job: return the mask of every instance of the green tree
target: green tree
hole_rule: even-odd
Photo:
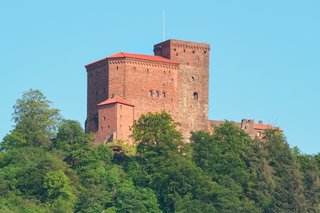
[[[306,208],[307,212],[320,212],[320,179],[319,181],[320,175],[316,161],[316,157],[311,155],[301,154],[300,150],[296,147],[293,151],[297,161],[299,163],[299,167],[301,172],[303,176],[304,191],[304,195],[306,199]]]
[[[51,171],[47,172],[43,178],[43,188],[45,189],[45,193],[46,199],[51,200],[61,199],[69,201],[72,203],[76,202],[75,201],[75,195],[73,194],[71,185],[69,177],[65,174],[63,170],[58,170],[54,171]]]
[[[12,197],[21,197],[27,200],[33,200],[41,206],[46,205],[50,207],[53,207],[55,203],[59,200],[71,209],[73,207],[76,197],[76,190],[75,186],[77,182],[77,179],[74,173],[59,157],[58,153],[51,153],[40,147],[33,147],[30,146],[21,148],[11,149],[5,153],[0,165],[0,178],[1,198]]]
[[[142,152],[147,151],[164,152],[177,150],[183,148],[182,136],[180,132],[176,130],[178,124],[176,123],[168,113],[164,112],[158,113],[149,113],[145,115],[141,115],[137,122],[133,125],[133,132],[132,137],[138,145],[137,151],[141,154]]]
[[[216,128],[213,134],[210,134],[206,132],[196,132],[192,133],[191,142],[191,146],[193,150],[193,160],[202,170],[221,186],[218,196],[218,201],[215,206],[221,211],[226,212],[260,212],[263,210],[256,205],[256,201],[252,195],[256,182],[256,174],[253,168],[254,146],[253,141],[248,134],[230,122],[227,122]]]
[[[71,120],[64,120],[59,126],[58,130],[57,137],[53,140],[52,147],[62,152],[64,156],[64,160],[72,167],[77,167],[80,163],[84,161],[85,157],[86,156],[90,155],[93,150],[90,143],[94,140],[90,135],[85,134],[84,131],[79,122]],[[107,155],[111,155],[110,153]]]
[[[271,167],[273,171],[274,178],[276,186],[273,194],[272,195],[272,201],[270,206],[267,212],[306,212],[306,202],[304,194],[303,177],[299,169],[299,165],[298,165],[293,153],[286,141],[283,135],[280,131],[276,130],[268,130],[265,134],[264,141],[265,139],[265,147],[267,154],[268,163]]]
[[[208,203],[206,209],[214,210],[211,200],[215,199],[215,184],[185,155],[184,148],[181,137],[181,133],[176,130],[177,125],[168,113],[163,112],[158,113],[144,115],[137,121],[133,127],[133,137],[138,144],[137,153],[137,157],[127,163],[126,168],[128,173],[133,179],[138,186],[150,188],[156,192],[160,203],[161,209],[166,212],[182,211],[188,206],[183,204],[185,200],[190,205],[197,203]]]
[[[59,123],[61,117],[58,109],[51,108],[51,102],[46,99],[42,92],[38,90],[34,90],[30,89],[23,94],[22,98],[17,100],[16,104],[14,106],[14,112],[12,116],[15,123],[15,127],[11,134],[7,135],[1,145],[2,149],[7,149],[13,146],[14,147],[28,145],[36,146],[47,145],[50,143],[50,137],[55,136],[57,128],[57,124]]]

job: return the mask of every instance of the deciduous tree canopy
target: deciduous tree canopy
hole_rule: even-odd
[[[70,120],[62,120],[57,109],[51,108],[50,103],[39,90],[29,90],[19,99],[14,107],[13,119],[16,125],[12,131],[6,135],[1,143],[0,160],[0,212],[174,212],[262,212],[320,212],[320,155],[306,155],[301,153],[298,148],[290,149],[282,133],[275,130],[265,131],[264,143],[252,138],[231,122],[226,122],[211,132],[193,132],[189,143],[184,143],[174,121],[169,114],[162,112],[144,115],[134,124],[132,137],[137,145],[135,154],[114,155],[108,144],[92,146],[93,136],[85,133],[79,122]]]

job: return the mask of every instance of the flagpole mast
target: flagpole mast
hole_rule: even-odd
[[[163,17],[163,21],[162,19],[163,23],[163,41],[165,41],[165,12],[163,8],[163,15],[162,13]]]

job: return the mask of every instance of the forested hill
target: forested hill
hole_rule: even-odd
[[[15,126],[13,130],[5,136],[0,145],[0,212],[152,212],[178,212],[182,213],[219,212],[258,212],[320,212],[320,155],[309,155],[301,154],[298,148],[290,148],[281,132],[270,130],[265,133],[264,142],[254,140],[243,131],[228,121],[216,129],[213,133],[203,132],[193,132],[190,144],[183,143],[180,132],[176,130],[177,125],[170,116],[164,112],[144,115],[134,124],[132,138],[138,145],[134,147],[125,145],[119,141],[113,143],[123,146],[124,153],[113,153],[108,145],[92,146],[93,136],[85,133],[78,121],[62,119],[58,110],[51,107],[50,103],[39,90],[29,90],[15,103],[13,115]]]

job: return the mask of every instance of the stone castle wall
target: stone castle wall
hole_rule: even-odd
[[[96,136],[96,142],[102,142],[111,139],[129,140],[130,131],[135,119],[136,120],[143,114],[151,112],[167,111],[180,125],[180,130],[187,141],[190,136],[190,132],[200,130],[211,131],[225,121],[208,121],[208,91],[209,69],[209,58],[210,48],[209,44],[182,41],[178,40],[168,40],[154,45],[154,56],[128,53],[118,53],[98,61],[92,63],[86,66],[87,72],[87,109],[86,132],[94,132]],[[253,136],[262,137],[260,132],[271,125],[255,124],[253,120],[244,120],[240,123],[234,123]]]

